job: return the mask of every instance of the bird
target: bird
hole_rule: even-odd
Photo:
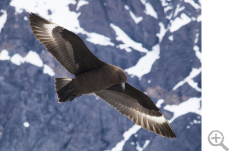
[[[151,99],[146,94],[132,86],[127,81],[127,76],[124,70],[114,65],[103,62],[91,52],[80,37],[72,32],[44,18],[31,12],[29,15],[29,20],[32,31],[35,36],[62,66],[70,73],[74,75],[73,79],[65,78],[55,78],[55,88],[58,98],[58,103],[70,101],[84,94],[94,93],[95,94],[122,114],[126,116],[136,124],[149,131],[168,138],[177,138],[172,128],[164,116]]]

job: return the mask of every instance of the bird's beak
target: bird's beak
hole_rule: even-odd
[[[125,89],[125,82],[121,83],[122,90],[124,91]]]

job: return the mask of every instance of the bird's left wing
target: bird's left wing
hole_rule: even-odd
[[[46,48],[63,67],[69,72],[76,75],[91,70],[96,69],[104,65],[105,63],[103,62],[94,55],[87,47],[81,38],[72,32],[62,27],[43,18],[35,14],[31,13],[29,16],[30,25],[33,32],[33,33],[36,37]]]
[[[171,127],[165,118],[160,111],[149,97],[145,94],[139,90],[135,88],[126,82],[125,85],[125,90],[123,91],[120,84],[118,84],[114,85],[107,89],[101,91],[95,92],[96,95],[112,106],[122,114],[126,116],[132,120],[135,123],[139,125],[148,130],[160,135],[167,137],[175,138],[176,136]]]

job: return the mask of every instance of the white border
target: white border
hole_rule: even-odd
[[[216,1],[212,0],[206,0],[202,2],[202,43],[203,61],[202,68],[203,66],[202,79],[202,83],[203,91],[202,96],[203,100],[202,105],[202,150],[225,150],[219,146],[211,146],[207,138],[210,132],[214,130],[220,130],[224,135],[224,144],[229,148],[229,117],[228,119],[229,112],[228,107],[229,109],[229,36],[229,0],[220,0]]]

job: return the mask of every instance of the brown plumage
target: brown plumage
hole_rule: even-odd
[[[174,138],[176,136],[171,127],[160,111],[149,97],[145,94],[132,86],[126,82],[127,76],[125,72],[121,68],[104,62],[99,59],[87,48],[82,39],[70,31],[39,16],[32,13],[29,16],[30,26],[35,36],[64,68],[70,73],[75,75],[74,79],[58,78],[55,79],[55,88],[60,102],[72,101],[75,98],[84,94],[94,93],[121,113],[131,119],[135,123],[150,131],[154,132],[163,136]]]

